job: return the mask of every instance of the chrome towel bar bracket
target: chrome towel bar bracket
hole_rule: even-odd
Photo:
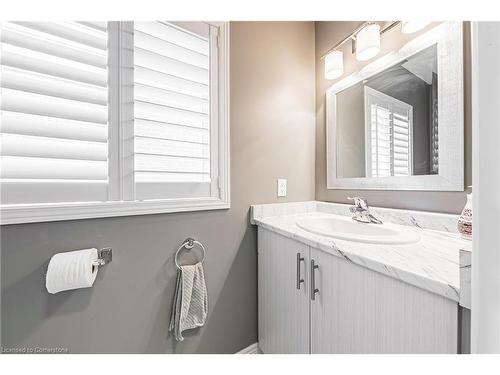
[[[200,262],[201,263],[203,263],[205,259],[206,253],[205,247],[204,247],[202,243],[193,238],[186,238],[176,252],[174,258],[175,264],[178,269],[180,269],[180,266],[178,262],[178,256],[180,252],[183,248],[190,250],[196,245],[197,245],[201,248],[203,252],[203,256]]]
[[[99,250],[98,251],[98,259],[92,264],[95,266],[103,266],[111,262],[112,260],[112,248],[104,248]]]

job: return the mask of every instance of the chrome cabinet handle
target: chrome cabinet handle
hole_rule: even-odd
[[[311,260],[311,300],[314,302],[316,293],[319,293],[319,289],[316,288],[315,281],[315,270],[319,268],[319,265],[315,264],[315,260]]]
[[[299,291],[302,283],[305,281],[303,280],[305,279],[301,278],[301,270],[300,263],[305,260],[304,259],[304,258],[300,256],[302,255],[299,253],[296,254],[297,258],[296,265],[297,269],[296,278],[296,287]]]

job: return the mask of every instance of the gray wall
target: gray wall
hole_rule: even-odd
[[[366,175],[365,157],[365,119],[364,96],[364,84],[357,84],[341,92],[336,96],[337,104],[337,145],[337,177],[347,178],[356,177],[362,177]]]
[[[1,230],[1,250],[2,346],[63,347],[74,353],[233,353],[257,341],[256,231],[247,221],[250,204],[276,202],[276,178],[288,178],[288,197],[278,201],[314,200],[315,125],[314,120],[314,28],[313,22],[231,22],[231,209],[218,211],[141,216],[3,226]],[[207,246],[205,269],[208,286],[210,311],[205,327],[186,334],[184,342],[177,344],[167,330],[176,272],[172,257],[180,242],[188,236],[195,236]],[[53,254],[63,250],[110,246],[114,249],[114,261],[100,271],[93,288],[49,295],[44,288],[44,275],[48,261]]]
[[[325,92],[335,81],[325,80],[323,62],[320,58],[329,48],[362,24],[362,21],[315,22],[316,72],[316,200],[348,203],[346,197],[356,195],[365,196],[370,204],[375,206],[455,213],[461,212],[466,200],[466,194],[462,192],[436,192],[402,191],[350,190],[327,190],[326,185],[326,149],[325,126]],[[472,181],[471,125],[470,96],[470,23],[464,23],[464,45],[465,111],[465,186],[471,185]],[[407,41],[424,32],[436,24],[435,23],[414,34],[403,34],[396,29],[382,36],[381,55],[403,46]],[[350,51],[351,45],[347,42],[342,49],[344,53],[344,76],[361,69],[366,63],[357,61]]]

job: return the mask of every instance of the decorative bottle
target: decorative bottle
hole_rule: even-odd
[[[461,234],[462,238],[469,240],[472,240],[472,217],[473,213],[472,208],[472,192],[467,195],[467,200],[462,212],[458,221],[458,230]]]

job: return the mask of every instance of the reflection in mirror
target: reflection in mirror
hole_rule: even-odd
[[[438,137],[438,87],[437,46],[433,45],[336,94],[337,152],[337,178],[406,176],[419,175],[431,175],[439,173]]]

